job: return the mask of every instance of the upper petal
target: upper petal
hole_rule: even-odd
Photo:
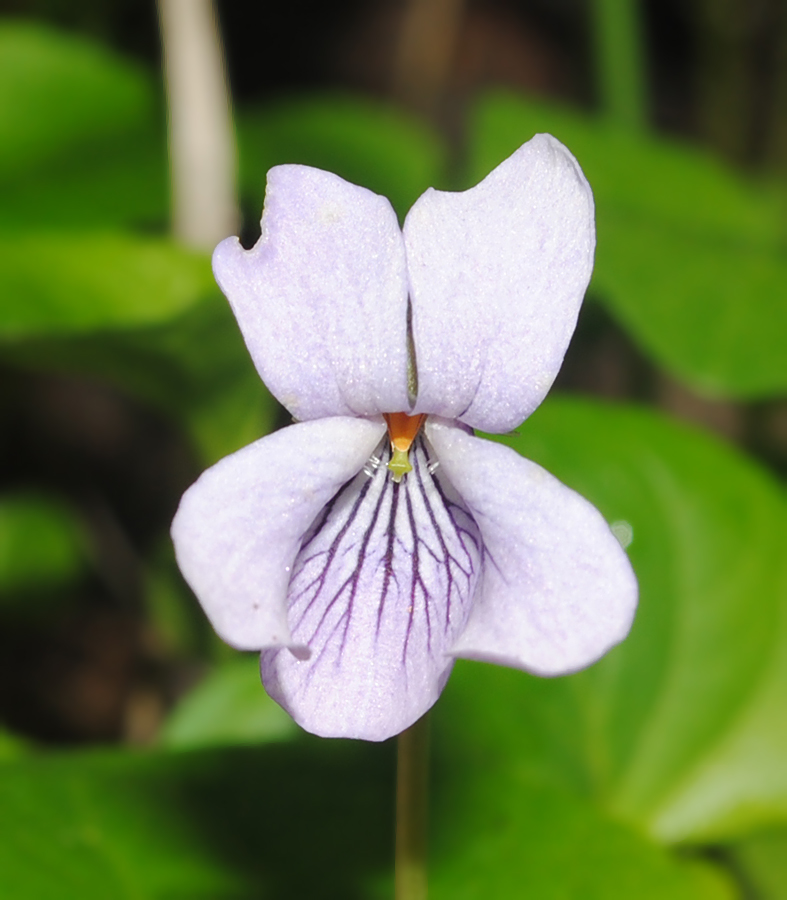
[[[591,274],[595,242],[592,192],[574,157],[556,138],[540,133],[514,153],[477,186],[461,194],[428,190],[410,210],[404,225],[412,305],[412,321],[418,378],[417,412],[435,413],[488,431],[505,432],[515,427],[539,405],[555,378],[576,323],[578,311]]]
[[[172,525],[172,536],[180,570],[197,596],[220,637],[239,649],[257,649],[274,646],[293,646],[286,616],[286,597],[293,564],[303,536],[317,515],[343,484],[358,472],[386,431],[383,422],[346,418],[332,418],[290,426],[251,444],[208,469],[184,494]]]
[[[407,409],[407,288],[405,250],[395,211],[386,199],[322,170],[290,164],[269,170],[261,236],[255,247],[246,252],[235,237],[227,239],[216,248],[213,258],[214,275],[232,306],[255,365],[271,392],[300,420],[338,415],[368,415]]]
[[[444,471],[462,497],[479,527],[485,550],[482,580],[466,628],[453,647],[454,655],[520,667],[544,675],[564,674],[590,664],[627,635],[637,603],[637,583],[628,558],[599,512],[590,503],[535,464],[509,448],[469,435],[446,422],[427,420],[427,431]]]

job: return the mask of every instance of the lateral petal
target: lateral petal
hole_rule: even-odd
[[[637,601],[637,583],[628,558],[599,512],[590,503],[535,464],[505,446],[472,436],[447,422],[427,420],[427,434],[440,460],[441,466],[471,512],[481,532],[485,550],[482,580],[468,622],[452,650],[454,655],[522,668],[541,675],[567,674],[593,662],[628,634]]]
[[[185,492],[171,527],[179,567],[222,640],[239,649],[249,650],[275,646],[291,646],[301,653],[291,636],[286,617],[286,596],[294,562],[304,535],[318,514],[344,484],[356,475],[386,432],[382,421],[336,417],[290,426],[249,445],[211,467]]]
[[[525,144],[474,188],[459,194],[428,190],[411,209],[404,224],[412,306],[412,322],[418,378],[416,413],[435,413],[493,433],[512,430],[540,404],[557,374],[576,323],[578,311],[591,274],[595,244],[593,194],[574,157],[557,139],[542,133]]]
[[[262,654],[262,678],[267,691],[306,729],[321,736],[384,740],[411,725],[437,700],[453,665],[450,649],[464,628],[480,571],[481,551],[477,527],[452,490],[433,474],[422,437],[417,439],[409,455],[413,469],[397,484],[385,467],[390,455],[388,441],[383,445],[378,465],[358,474],[323,511],[304,541],[295,565],[289,591],[289,620],[294,641],[312,650],[309,659],[299,659],[286,650],[270,650]]]
[[[365,416],[409,409],[407,389],[407,278],[403,240],[394,210],[384,198],[329,173],[306,166],[284,165],[269,170],[261,237],[251,251],[244,250],[236,237],[220,242],[213,255],[214,276],[230,302],[255,365],[268,388],[298,420],[345,415]]]

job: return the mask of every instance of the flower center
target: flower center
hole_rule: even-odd
[[[384,414],[388,429],[391,445],[391,458],[387,466],[391,473],[395,482],[400,482],[403,476],[412,471],[412,466],[409,461],[409,451],[412,444],[419,432],[426,417],[425,414],[410,416],[402,412]]]

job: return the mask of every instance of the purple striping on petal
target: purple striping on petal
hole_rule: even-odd
[[[343,487],[319,515],[304,539],[294,566],[288,594],[288,618],[294,641],[311,649],[309,660],[299,660],[286,650],[267,650],[262,655],[262,677],[270,693],[297,719],[308,716],[312,731],[322,709],[333,734],[339,705],[345,724],[341,734],[366,733],[377,716],[390,729],[391,708],[399,710],[404,728],[431,705],[452,664],[448,653],[466,623],[481,568],[483,548],[476,524],[449,483],[430,462],[428,443],[419,435],[409,452],[413,470],[397,484],[386,467],[390,453],[387,439],[378,451],[379,463],[368,467]]]

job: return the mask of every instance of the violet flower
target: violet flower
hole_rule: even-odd
[[[320,735],[382,740],[407,728],[435,703],[457,657],[491,661],[547,676],[572,672],[594,661],[628,633],[638,592],[628,559],[597,509],[511,448],[473,436],[472,428],[501,433],[517,427],[542,401],[561,364],[593,266],[594,234],[592,193],[574,157],[551,135],[536,135],[474,188],[460,194],[428,190],[411,209],[401,230],[388,200],[323,171],[293,164],[269,171],[261,240],[247,252],[234,237],[219,244],[213,258],[215,277],[231,304],[253,359],[265,383],[297,421],[213,465],[184,495],[171,529],[180,567],[221,638],[240,650],[260,650],[265,689],[306,729]]]

